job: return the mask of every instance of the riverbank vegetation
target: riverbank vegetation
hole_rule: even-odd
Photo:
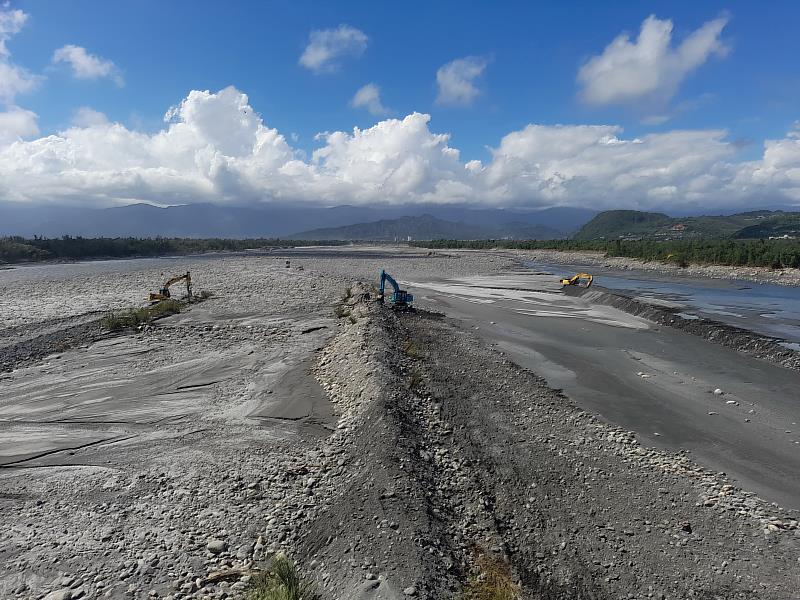
[[[266,249],[307,245],[340,245],[346,242],[324,241],[309,242],[296,240],[289,241],[269,238],[243,239],[233,239],[151,238],[91,238],[65,236],[58,238],[42,238],[0,237],[0,263],[38,262],[52,260],[62,260],[66,261],[105,258],[122,258],[196,254],[209,252],[240,251],[255,249]]]
[[[546,249],[566,251],[589,251],[602,252],[611,257],[624,257],[650,261],[660,261],[685,266],[692,264],[706,264],[740,266],[755,266],[773,268],[800,268],[800,240],[674,240],[670,241],[636,240],[569,240],[536,240],[524,241],[502,240],[441,240],[410,242],[413,246],[432,249],[520,249],[529,250]]]

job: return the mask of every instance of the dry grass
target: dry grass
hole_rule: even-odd
[[[101,321],[102,326],[109,331],[121,331],[127,329],[135,329],[152,322],[153,320],[181,312],[182,305],[180,301],[172,299],[163,300],[152,306],[125,311],[108,313]]]
[[[403,347],[403,352],[409,357],[416,360],[422,358],[422,353],[413,341],[407,341]]]
[[[284,555],[279,553],[275,558],[270,569],[251,578],[246,596],[247,600],[313,600],[318,597],[313,585],[303,579],[293,561]]]
[[[465,600],[518,600],[522,597],[520,587],[514,582],[510,567],[505,562],[483,555],[477,559],[477,565],[479,569],[479,573],[471,578],[467,584],[464,596]]]

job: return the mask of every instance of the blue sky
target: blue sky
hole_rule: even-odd
[[[725,166],[763,159],[766,139],[785,139],[800,115],[800,36],[796,35],[800,5],[792,2],[770,2],[768,7],[751,2],[576,2],[550,3],[508,2],[345,2],[104,2],[83,0],[58,2],[36,0],[11,3],[4,9],[24,11],[25,25],[4,40],[12,62],[38,79],[34,88],[17,94],[5,104],[36,113],[38,135],[19,135],[20,143],[69,129],[80,107],[89,107],[129,130],[153,134],[164,129],[163,115],[172,106],[179,105],[191,90],[217,92],[229,86],[246,95],[266,127],[277,129],[307,163],[313,150],[325,144],[317,133],[369,128],[386,119],[401,119],[415,111],[430,115],[429,132],[449,134],[448,146],[459,149],[462,164],[477,158],[487,168],[503,137],[531,125],[610,125],[618,128],[616,135],[625,140],[682,130],[725,130]],[[674,49],[695,32],[717,19],[723,25],[713,47],[698,63],[684,68],[669,86],[622,100],[586,101],[586,83],[579,81],[579,71],[621,35],[628,33],[633,44],[649,15],[673,25],[668,48]],[[366,42],[318,71],[299,63],[314,31],[334,30],[343,25],[363,35]],[[442,101],[436,71],[459,59],[473,60],[481,73],[468,81],[475,93],[466,100]],[[94,58],[114,65],[106,75],[79,78],[68,60],[54,60],[54,51],[69,45],[79,47]],[[380,115],[352,105],[353,94],[369,83],[380,89]],[[571,190],[563,197],[540,198],[535,205],[562,203],[587,204],[596,192]],[[789,188],[762,190],[767,202],[800,202],[790,173]],[[411,200],[431,199],[434,185],[426,175],[424,185]],[[498,192],[498,197],[519,205],[528,192]],[[678,182],[657,181],[651,189],[674,188],[685,196]],[[9,189],[11,199],[34,198],[36,194]],[[739,186],[739,205],[755,201]],[[646,72],[634,71],[624,77],[646,77]],[[575,166],[574,180],[587,176]],[[719,160],[706,168],[719,171]],[[728,174],[727,183],[739,176]]]

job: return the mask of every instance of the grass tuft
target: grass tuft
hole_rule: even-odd
[[[522,597],[520,588],[513,580],[510,567],[505,563],[484,555],[479,557],[477,561],[479,573],[471,578],[466,587],[465,600],[518,600]]]
[[[419,359],[423,356],[420,350],[413,341],[407,341],[403,346],[403,350],[405,354],[409,357],[413,359]]]
[[[315,600],[317,596],[314,585],[304,580],[293,561],[283,554],[278,554],[269,570],[254,576],[250,580],[246,598],[250,600]]]
[[[173,299],[163,300],[151,306],[118,312],[110,312],[101,321],[102,326],[109,331],[116,332],[128,329],[135,329],[140,327],[153,321],[153,320],[181,312],[181,302]]]

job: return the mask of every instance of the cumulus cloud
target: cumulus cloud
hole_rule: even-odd
[[[12,36],[20,31],[27,20],[28,15],[21,10],[4,10],[0,9],[0,56],[8,56],[9,54],[6,45],[6,41]]]
[[[336,28],[312,31],[309,36],[309,41],[299,60],[299,64],[317,73],[336,70],[339,66],[341,59],[347,57],[357,57],[363,54],[368,42],[368,37],[363,31],[349,25],[343,24]]]
[[[78,79],[96,79],[109,77],[119,86],[124,85],[124,81],[113,62],[89,53],[84,47],[73,45],[65,45],[54,52],[52,59],[53,64],[65,64],[69,66],[74,77]]]
[[[39,130],[37,121],[38,117],[34,112],[14,106],[5,111],[0,111],[0,146],[25,138],[34,136],[39,134]]]
[[[373,115],[384,115],[390,111],[383,105],[380,96],[380,87],[373,83],[365,85],[358,90],[352,99],[350,105],[356,108],[365,108]]]
[[[11,62],[11,55],[6,44],[10,38],[21,30],[27,20],[27,14],[20,10],[4,10],[0,6],[0,103],[12,105],[17,95],[30,91],[38,84],[40,78],[32,74],[25,69]]]
[[[81,127],[85,128],[105,125],[109,123],[107,116],[103,113],[95,110],[89,107],[79,107],[74,113],[72,120],[72,125],[75,127]]]
[[[520,207],[571,205],[605,208],[703,208],[707,210],[772,202],[800,203],[800,129],[795,128],[780,139],[766,141],[761,159],[737,163],[738,145],[722,130],[668,131],[631,139],[615,125],[530,125],[503,136],[486,161],[463,160],[447,134],[431,131],[429,114],[413,113],[401,119],[386,119],[369,128],[322,133],[309,160],[253,110],[246,95],[232,87],[217,92],[191,91],[183,101],[168,111],[164,129],[152,134],[136,132],[89,109],[80,110],[72,127],[56,134],[28,141],[19,140],[35,129],[35,114],[4,116],[19,133],[0,147],[0,195],[9,200],[111,205],[143,201],[165,204],[200,202],[298,202],[340,204],[451,202]]]
[[[466,57],[451,61],[438,69],[436,76],[438,88],[437,103],[445,105],[469,105],[480,92],[474,81],[482,74],[488,64],[485,58],[477,57]]]
[[[643,21],[637,40],[632,41],[628,35],[623,33],[613,40],[602,53],[589,59],[579,70],[577,79],[582,88],[580,95],[585,102],[596,105],[625,104],[640,102],[664,105],[672,98],[685,78],[702,65],[712,56],[726,56],[728,48],[721,39],[721,33],[728,20],[727,16],[722,16],[706,23],[686,37],[676,48],[672,44],[673,22],[651,16]]]

